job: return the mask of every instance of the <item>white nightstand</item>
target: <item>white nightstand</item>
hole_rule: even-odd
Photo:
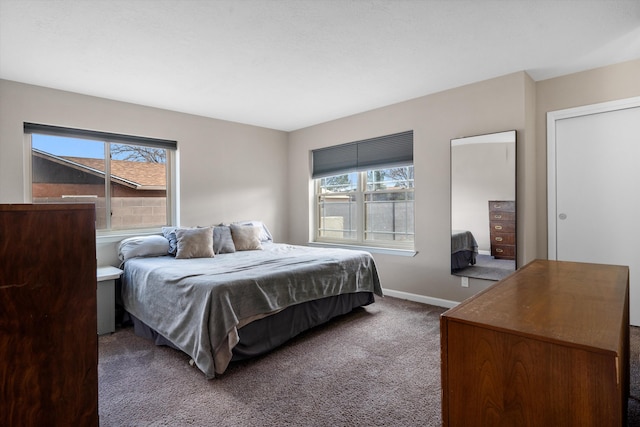
[[[115,331],[115,281],[123,272],[123,270],[111,266],[97,267],[97,333],[100,335],[113,332]]]

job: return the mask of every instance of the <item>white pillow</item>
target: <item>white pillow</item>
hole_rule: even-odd
[[[260,242],[273,242],[273,238],[270,232],[267,227],[262,221],[254,220],[250,220],[246,221],[241,221],[235,222],[232,224],[241,225],[251,225],[260,228],[259,237]]]
[[[125,239],[120,242],[118,248],[118,255],[120,260],[123,261],[136,257],[147,257],[167,255],[169,248],[169,242],[165,237],[158,235],[151,235],[149,236],[138,236]]]

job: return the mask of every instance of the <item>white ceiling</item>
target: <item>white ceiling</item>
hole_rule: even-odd
[[[462,85],[524,70],[536,81],[609,64],[640,58],[640,0],[218,0],[0,0],[0,78],[210,117],[289,131]]]

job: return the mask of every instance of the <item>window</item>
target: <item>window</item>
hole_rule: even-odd
[[[33,203],[94,203],[96,207],[96,227],[99,232],[130,230],[155,229],[171,223],[176,210],[173,195],[172,174],[176,141],[171,141],[26,123],[25,130],[31,153],[31,199]]]
[[[414,249],[414,179],[413,156],[413,132],[406,132],[384,137],[331,147],[313,152],[313,166],[315,182],[316,218],[315,241],[322,242],[408,249]]]

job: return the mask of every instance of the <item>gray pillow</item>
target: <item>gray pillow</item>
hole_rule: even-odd
[[[229,226],[224,226],[215,226],[213,230],[213,248],[215,254],[233,253],[236,251],[233,239],[232,240],[231,230]]]
[[[177,238],[175,233],[176,227],[162,227],[162,231],[163,235],[169,242],[169,246],[168,253],[175,255],[177,251]]]
[[[232,237],[236,251],[253,250],[257,250],[262,249],[260,238],[261,227],[246,225],[237,225],[233,224],[230,225]]]
[[[131,258],[138,257],[146,257],[167,255],[169,246],[168,240],[162,236],[156,235],[151,235],[147,236],[138,236],[125,239],[118,244],[118,256],[121,261],[125,261]]]
[[[213,244],[213,227],[205,227],[201,228],[179,228],[175,231],[177,239],[177,249],[176,258],[178,259],[214,257]]]

